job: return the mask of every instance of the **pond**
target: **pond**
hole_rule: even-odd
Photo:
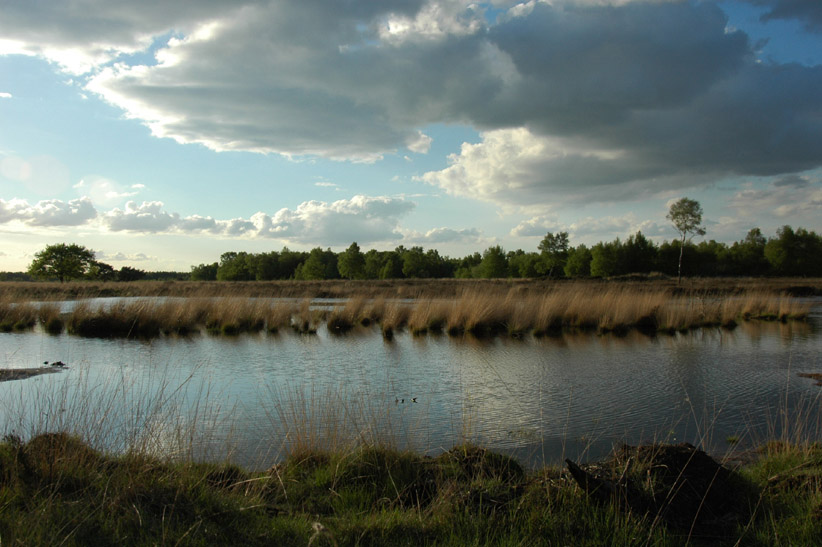
[[[398,335],[385,341],[376,328],[361,328],[341,337],[320,329],[314,336],[285,332],[274,335],[164,337],[149,341],[97,339],[32,332],[0,334],[0,368],[28,368],[59,360],[69,365],[63,372],[0,384],[0,432],[24,435],[61,428],[79,433],[98,447],[117,451],[135,446],[165,454],[185,453],[201,459],[229,459],[252,468],[266,468],[295,446],[335,446],[351,441],[386,442],[433,454],[466,440],[513,455],[529,465],[599,458],[620,442],[686,441],[720,455],[733,446],[745,448],[783,434],[817,434],[821,388],[798,372],[822,372],[822,300],[816,299],[808,322],[776,323],[748,322],[733,330],[705,329],[665,336],[576,334],[526,339]]]

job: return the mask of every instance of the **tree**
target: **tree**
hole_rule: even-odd
[[[591,250],[586,247],[583,243],[578,246],[570,250],[564,269],[566,277],[578,278],[590,276],[592,256]]]
[[[127,266],[123,266],[117,273],[117,281],[136,281],[145,278],[146,272],[142,270],[135,268]]]
[[[48,246],[43,250],[35,254],[35,258],[29,266],[28,273],[39,278],[57,278],[61,282],[71,279],[80,278],[87,274],[94,262],[94,252],[81,245],[60,243]]]
[[[555,235],[549,231],[537,247],[541,253],[548,277],[551,277],[554,271],[562,272],[568,255],[569,245],[569,238],[567,232],[560,232]]]
[[[357,243],[353,242],[346,251],[340,253],[337,263],[338,271],[341,277],[348,279],[363,279],[365,276],[365,257],[361,251]]]
[[[822,237],[813,232],[800,227],[795,231],[787,225],[777,229],[777,236],[768,240],[764,250],[764,256],[778,275],[789,276],[818,276],[822,268]]]
[[[499,246],[493,246],[484,251],[482,260],[479,266],[479,275],[483,278],[500,278],[507,277],[508,271],[508,263],[505,251]]]
[[[703,212],[701,206],[697,201],[683,197],[671,205],[666,218],[671,220],[681,237],[680,253],[678,265],[678,283],[682,282],[681,281],[682,258],[686,239],[689,240],[696,235],[702,236],[706,233],[702,225],[702,216]]]

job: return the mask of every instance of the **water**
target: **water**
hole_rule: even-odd
[[[43,361],[61,360],[70,366],[65,372],[0,384],[0,430],[22,434],[58,428],[74,429],[104,449],[125,450],[136,438],[161,453],[190,449],[197,458],[231,460],[259,469],[272,464],[307,431],[322,446],[346,438],[388,441],[423,452],[435,453],[467,439],[510,454],[531,465],[601,457],[616,444],[654,441],[691,442],[718,454],[729,448],[728,438],[738,437],[740,446],[750,446],[799,423],[816,427],[822,389],[797,372],[822,372],[822,336],[819,331],[821,306],[817,305],[809,323],[747,323],[733,331],[710,329],[653,338],[636,333],[623,338],[590,334],[523,340],[501,338],[485,341],[437,336],[414,337],[404,332],[385,342],[376,329],[363,329],[338,337],[322,329],[313,336],[291,334],[227,337],[160,338],[150,341],[87,339],[68,335],[50,336],[37,332],[0,334],[0,366],[14,368],[38,367]]]

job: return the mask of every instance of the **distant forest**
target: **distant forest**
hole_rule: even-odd
[[[290,279],[305,280],[338,279],[457,278],[609,277],[637,273],[644,274],[655,272],[676,277],[682,242],[677,240],[656,245],[639,232],[625,239],[598,243],[590,247],[584,245],[570,246],[567,232],[548,233],[541,241],[536,252],[506,251],[497,245],[461,258],[442,257],[437,250],[400,246],[391,251],[361,250],[356,242],[340,253],[318,247],[308,252],[291,251],[287,248],[265,253],[225,252],[217,262],[192,266],[190,276],[192,280],[244,281]],[[695,243],[686,240],[683,251],[682,274],[688,276],[822,276],[822,236],[802,228],[782,226],[772,238],[766,238],[758,228],[750,230],[744,239],[730,245],[712,240]]]
[[[570,246],[567,232],[549,233],[540,242],[536,251],[505,251],[501,246],[494,246],[461,258],[442,257],[436,249],[400,246],[390,251],[369,250],[364,253],[356,242],[340,253],[318,247],[307,252],[284,249],[263,253],[229,252],[221,254],[219,262],[192,266],[190,272],[146,272],[129,266],[117,270],[98,262],[82,276],[91,279],[122,281],[149,280],[217,280],[221,281],[434,278],[533,278],[537,277],[568,278],[606,277],[657,272],[676,277],[682,241],[676,240],[657,245],[638,232],[624,240],[601,242],[589,247],[585,245]],[[685,240],[681,271],[684,276],[714,277],[731,276],[783,276],[822,277],[822,236],[802,228],[783,226],[769,239],[757,228],[750,230],[745,238],[730,245],[712,240],[695,243]],[[0,272],[1,281],[25,281],[35,279],[27,272]]]

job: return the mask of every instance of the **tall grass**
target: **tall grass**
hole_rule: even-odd
[[[485,336],[503,333],[520,336],[530,333],[538,336],[568,330],[580,330],[621,333],[637,330],[651,334],[721,326],[732,328],[741,322],[763,320],[782,321],[805,320],[812,304],[787,295],[760,290],[735,294],[717,295],[704,291],[661,289],[653,285],[565,283],[539,295],[517,286],[492,285],[483,290],[465,288],[453,298],[420,297],[414,300],[371,298],[366,294],[356,294],[327,311],[307,297],[298,305],[289,299],[230,297],[211,298],[199,297],[155,299],[144,298],[120,299],[109,305],[92,305],[89,300],[80,300],[65,321],[67,332],[84,336],[113,337],[151,337],[163,334],[188,334],[202,330],[225,335],[260,332],[265,329],[274,332],[290,324],[299,332],[312,333],[325,321],[330,332],[342,335],[357,326],[379,322],[383,333],[389,336],[406,326],[414,335],[445,330],[452,335],[468,334]],[[33,327],[39,319],[47,331],[56,333],[62,330],[64,320],[55,304],[36,305],[2,300],[0,304],[0,330],[22,330]]]

